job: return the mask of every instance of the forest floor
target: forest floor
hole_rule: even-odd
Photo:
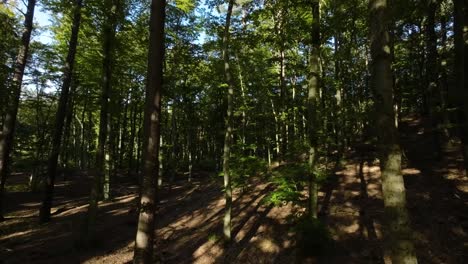
[[[275,187],[259,178],[253,179],[250,185],[242,191],[237,190],[234,195],[233,212],[233,243],[226,247],[220,242],[224,201],[221,182],[200,172],[190,184],[181,180],[163,187],[160,195],[161,201],[158,209],[155,247],[157,263],[366,263],[383,263],[381,222],[383,215],[383,206],[379,168],[375,160],[375,153],[362,151],[347,153],[347,162],[335,172],[319,192],[320,219],[328,226],[335,247],[331,254],[317,258],[300,257],[296,248],[296,241],[291,216],[301,214],[301,209],[290,204],[280,207],[268,206],[261,200]],[[136,225],[135,209],[137,188],[124,177],[115,178],[115,185],[120,187],[112,192],[114,198],[110,201],[100,203],[97,227],[97,238],[93,246],[86,249],[75,249],[73,242],[86,211],[91,179],[86,173],[57,181],[52,221],[41,226],[37,220],[41,194],[31,193],[18,187],[27,184],[28,178],[21,174],[11,176],[6,201],[7,220],[0,224],[0,263],[131,263]],[[456,147],[447,148],[441,160],[437,161],[429,148],[431,139],[423,122],[415,118],[408,118],[401,124],[402,142],[405,151],[404,174],[409,209],[419,263],[468,263],[468,179],[462,172],[462,160]]]

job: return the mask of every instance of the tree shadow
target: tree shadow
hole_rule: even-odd
[[[404,178],[407,191],[407,205],[416,239],[416,248],[420,262],[427,263],[465,263],[468,259],[468,255],[465,244],[468,239],[468,219],[467,214],[468,194],[456,187],[463,179],[462,162],[460,158],[461,154],[455,145],[452,149],[445,150],[440,161],[432,152],[432,136],[428,133],[417,133],[427,120],[417,119],[402,124],[402,144],[405,148],[407,160],[406,165],[407,169]]]

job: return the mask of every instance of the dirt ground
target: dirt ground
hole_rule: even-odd
[[[234,243],[225,248],[220,242],[224,201],[221,181],[200,175],[190,184],[185,181],[177,181],[170,185],[165,185],[160,194],[160,204],[158,209],[155,247],[157,263],[347,263],[384,263],[382,248],[382,222],[383,206],[379,168],[373,152],[361,151],[349,153],[347,163],[333,174],[330,181],[319,192],[319,217],[329,227],[336,249],[329,256],[304,259],[297,254],[295,234],[290,220],[292,215],[300,213],[301,209],[288,204],[281,207],[268,206],[261,200],[275,187],[261,179],[254,179],[247,189],[234,192],[233,231]],[[6,221],[0,223],[0,263],[131,263],[136,224],[135,209],[137,187],[123,177],[115,179],[115,188],[112,201],[100,203],[100,211],[98,216],[97,239],[93,246],[85,249],[75,249],[73,242],[86,211],[91,178],[84,173],[57,181],[52,221],[44,225],[38,224],[37,215],[42,195],[19,190],[8,192],[6,196]],[[405,151],[404,174],[409,209],[419,263],[468,263],[468,178],[463,174],[461,157],[456,147],[448,147],[439,162],[428,148],[431,140],[425,127],[415,120],[406,120],[401,126],[403,147]],[[27,182],[27,176],[19,174],[11,177],[8,184],[13,185]]]

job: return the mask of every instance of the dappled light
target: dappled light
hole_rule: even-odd
[[[44,263],[201,264],[391,264],[468,264],[468,65],[467,56],[468,0],[393,1],[387,0],[224,0],[101,0],[22,0],[0,0],[0,264]]]

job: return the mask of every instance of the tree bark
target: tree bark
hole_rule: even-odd
[[[164,41],[165,8],[166,4],[166,0],[152,0],[150,20],[150,38],[148,60],[148,73],[145,105],[143,155],[143,178],[139,208],[139,216],[135,242],[134,255],[133,260],[135,264],[143,263],[147,264],[152,263],[154,232],[154,222],[157,199],[157,179],[159,171],[160,130],[161,100],[161,92],[163,84]]]
[[[110,115],[109,104],[111,89],[112,66],[113,46],[115,35],[117,10],[119,6],[116,0],[105,0],[105,9],[109,9],[103,31],[103,69],[101,86],[100,109],[100,119],[98,137],[98,145],[96,153],[96,166],[86,219],[85,228],[81,234],[82,242],[86,244],[93,239],[98,207],[98,201],[102,198],[109,199],[109,185],[110,169],[109,158],[110,154],[109,139],[108,135],[110,131]]]
[[[317,185],[315,175],[317,155],[318,153],[318,141],[317,137],[318,125],[317,119],[318,95],[320,88],[320,50],[321,46],[320,33],[320,0],[312,0],[312,16],[313,16],[311,32],[312,48],[310,55],[310,74],[309,81],[307,106],[308,112],[309,149],[309,159],[308,163],[309,167],[309,184],[308,188],[309,196],[309,218],[317,218]]]
[[[47,182],[39,215],[41,224],[42,223],[50,221],[50,213],[52,204],[55,179],[57,172],[58,159],[60,150],[65,119],[67,111],[67,107],[69,100],[69,93],[73,72],[74,63],[78,40],[78,35],[81,18],[81,14],[82,0],[76,0],[73,20],[68,53],[64,70],[64,74],[61,92],[60,94],[59,103],[56,114],[55,127],[52,142],[52,149],[49,157],[47,171]]]
[[[225,122],[226,128],[224,142],[223,165],[225,195],[226,204],[225,205],[225,212],[223,222],[223,234],[225,241],[230,242],[232,238],[231,235],[232,228],[231,224],[232,212],[232,193],[230,169],[230,162],[232,135],[232,126],[233,104],[233,96],[234,86],[231,75],[230,68],[229,50],[231,17],[234,4],[234,0],[229,0],[227,13],[226,16],[225,26],[223,40],[222,54],[224,62],[224,68],[225,80],[228,86],[227,101],[227,114]]]
[[[395,125],[395,115],[393,105],[393,82],[391,66],[391,56],[390,52],[387,13],[388,11],[387,0],[370,0],[370,33],[371,53],[372,63],[371,67],[372,83],[374,91],[377,119],[377,126],[381,153],[380,164],[382,176],[382,184],[384,204],[385,224],[384,241],[385,255],[391,258],[392,263],[417,263],[413,244],[411,238],[411,233],[408,213],[406,207],[406,195],[405,188],[401,171],[401,150],[400,148],[397,129]]]
[[[28,0],[27,9],[25,16],[24,27],[22,34],[21,43],[15,63],[14,69],[14,73],[12,81],[12,86],[11,104],[8,108],[4,120],[3,129],[0,135],[0,221],[4,220],[3,213],[3,201],[5,184],[9,170],[10,156],[13,145],[17,116],[19,105],[21,91],[24,72],[29,52],[29,47],[31,35],[33,28],[33,19],[36,0]]]
[[[468,88],[467,90],[468,81],[466,75],[468,67],[467,66],[468,63],[466,58],[468,55],[467,45],[466,41],[468,41],[468,18],[466,18],[467,2],[466,0],[453,0],[454,4],[454,40],[455,52],[454,65],[455,81],[456,81],[454,89],[450,96],[452,102],[456,107],[456,113],[462,146],[462,151],[464,159],[464,163],[466,172],[468,175],[468,103],[466,102],[468,97]]]
[[[428,110],[433,140],[433,150],[437,158],[441,158],[442,148],[441,150],[442,136],[439,129],[441,112],[440,107],[440,95],[438,81],[439,68],[437,63],[439,55],[437,48],[437,36],[435,30],[435,20],[438,4],[436,0],[427,0],[426,6],[427,10],[426,25],[425,24],[426,36],[426,49],[427,53],[426,66],[426,83],[427,87],[425,92],[426,102],[428,102]]]

